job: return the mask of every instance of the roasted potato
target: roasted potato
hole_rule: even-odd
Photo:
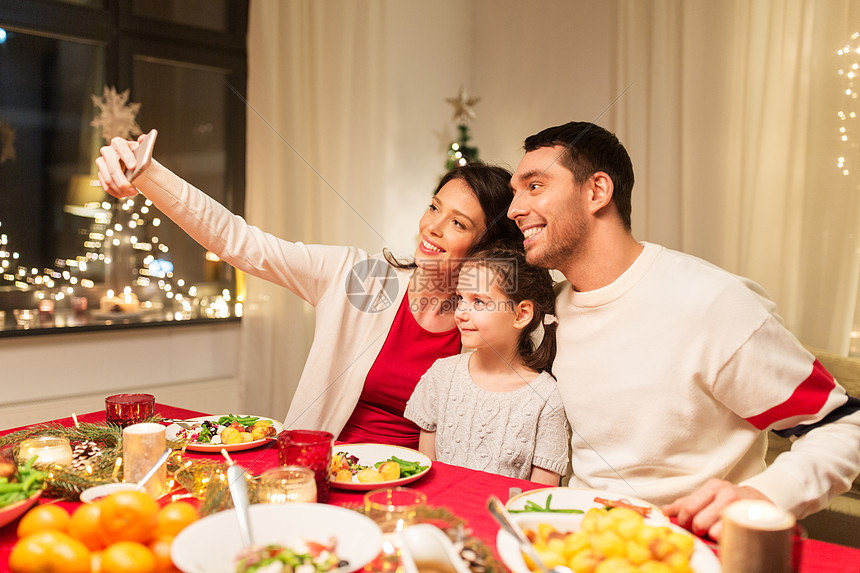
[[[333,475],[334,481],[343,482],[348,482],[346,483],[352,482],[352,478],[353,474],[347,469],[342,469],[338,471]]]
[[[394,480],[399,479],[401,470],[400,466],[397,462],[393,461],[387,461],[382,463],[378,469],[379,472],[383,477],[385,481],[390,481]]]
[[[374,468],[366,468],[357,473],[357,477],[358,481],[362,483],[372,483],[385,481],[385,479],[381,473]]]
[[[230,427],[223,429],[220,435],[222,444],[235,444],[242,443],[242,438],[239,431],[233,427]]]
[[[653,526],[646,523],[640,513],[626,508],[620,507],[612,509],[591,509],[584,517],[578,532],[566,533],[558,532],[553,526],[543,523],[539,524],[536,529],[527,529],[526,533],[533,542],[538,553],[549,566],[565,565],[575,571],[585,573],[617,573],[634,571],[656,573],[692,573],[689,563],[694,550],[694,540],[692,536],[664,526]],[[527,558],[526,563],[532,571],[538,570]]]

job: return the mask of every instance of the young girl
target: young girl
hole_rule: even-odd
[[[433,460],[557,486],[568,465],[569,426],[551,370],[555,352],[555,334],[557,322],[553,313],[555,297],[549,272],[527,264],[522,250],[500,246],[475,253],[460,271],[457,293],[459,302],[455,315],[463,346],[475,351],[437,360],[421,379],[407,404],[404,415],[420,427],[419,449]],[[536,344],[534,338],[542,332],[543,336]]]

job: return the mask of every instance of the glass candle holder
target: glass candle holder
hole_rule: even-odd
[[[315,475],[309,468],[298,466],[279,466],[264,471],[261,476],[258,492],[258,502],[263,503],[312,503],[317,501],[317,495]]]
[[[400,531],[413,522],[419,509],[426,504],[426,494],[414,489],[403,487],[373,490],[364,495],[365,510],[366,514],[377,523],[385,534]]]
[[[324,503],[329,500],[329,472],[331,464],[331,454],[334,438],[331,433],[322,431],[304,430],[285,430],[278,436],[278,455],[279,465],[286,466],[295,465],[308,468],[314,472],[317,492],[317,500]]]
[[[19,452],[17,457],[19,464],[24,464],[34,455],[38,456],[35,463],[42,464],[47,464],[70,465],[72,460],[72,451],[69,440],[63,437],[49,436],[41,436],[22,441],[19,448]]]
[[[119,425],[124,428],[130,425],[138,423],[153,417],[154,411],[155,397],[150,394],[131,393],[129,394],[119,394],[110,396],[105,399],[105,417],[107,422]]]

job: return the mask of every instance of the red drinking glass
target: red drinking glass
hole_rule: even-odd
[[[285,430],[278,436],[278,453],[279,465],[296,465],[306,467],[314,472],[317,489],[317,501],[324,503],[329,500],[329,476],[331,464],[331,455],[334,437],[331,433],[323,431],[305,430]]]
[[[150,394],[132,393],[128,394],[119,394],[110,396],[105,399],[105,416],[108,423],[116,424],[124,428],[130,425],[142,422],[153,417],[154,413],[155,396]]]

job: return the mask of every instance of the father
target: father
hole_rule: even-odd
[[[720,510],[739,498],[765,498],[801,517],[825,507],[831,497],[847,490],[860,471],[860,406],[783,326],[773,303],[759,286],[692,256],[633,239],[630,220],[633,171],[628,152],[612,133],[591,123],[575,122],[547,129],[524,140],[526,153],[512,179],[515,196],[508,212],[523,232],[528,263],[560,270],[567,280],[557,286],[558,354],[553,367],[572,429],[573,485],[624,492],[665,506],[664,511],[694,532],[720,537]],[[768,468],[764,459],[767,430],[800,438]]]

